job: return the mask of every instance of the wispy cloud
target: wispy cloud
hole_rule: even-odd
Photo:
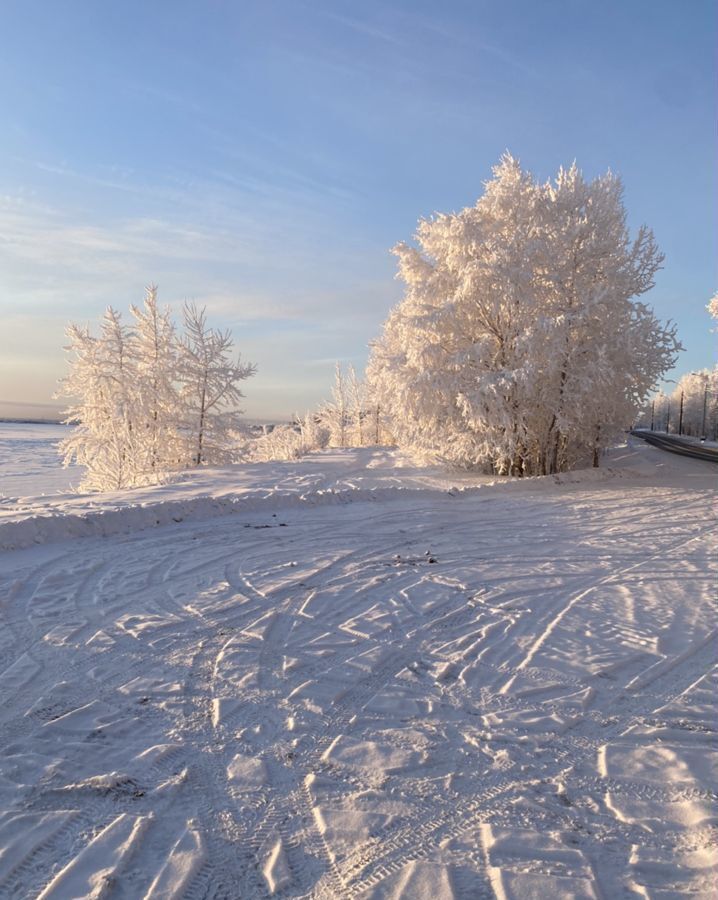
[[[350,345],[360,354],[390,303],[385,291],[394,291],[389,269],[370,278],[361,271],[363,258],[352,259],[355,248],[338,250],[331,266],[323,246],[302,247],[298,236],[292,248],[292,219],[277,225],[273,242],[266,222],[235,218],[236,227],[200,225],[152,216],[120,217],[98,222],[71,211],[19,196],[0,197],[0,314],[6,327],[0,335],[0,394],[10,399],[20,394],[35,401],[51,395],[63,370],[64,327],[69,320],[96,323],[104,307],[111,304],[125,311],[130,302],[140,302],[145,283],[159,281],[161,301],[172,305],[177,315],[183,300],[194,300],[208,307],[212,323],[231,328],[243,356],[261,364],[247,408],[254,414],[286,410],[286,404],[301,407],[322,395],[326,379],[321,365],[303,364],[320,346],[335,356],[345,355]]]
[[[158,281],[163,292],[174,300],[197,299],[224,319],[289,320],[304,317],[314,321],[331,314],[351,319],[356,308],[347,301],[350,297],[366,298],[357,307],[362,310],[372,309],[371,298],[385,294],[376,287],[382,282],[391,286],[389,269],[368,282],[349,246],[334,248],[331,267],[326,264],[326,249],[311,236],[297,233],[292,219],[264,220],[247,215],[215,226],[152,216],[118,217],[106,222],[90,222],[76,214],[22,198],[7,196],[0,198],[0,309],[15,310],[22,308],[28,314],[59,302],[80,310],[85,305],[96,312],[109,302],[123,304],[135,299],[128,292],[149,281]]]
[[[72,221],[56,209],[6,199],[0,202],[0,252],[5,257],[39,265],[97,273],[110,274],[125,263],[129,257],[140,259],[153,258],[159,260],[189,260],[197,262],[219,262],[237,258],[241,242],[237,237],[221,231],[208,232],[199,228],[146,217],[119,219],[110,226]]]
[[[333,21],[361,35],[395,46],[406,46],[406,40],[401,38],[394,32],[370,22],[338,13],[334,10],[324,10],[323,14],[326,19]]]
[[[514,69],[533,78],[539,77],[537,71],[526,63],[524,58],[506,48],[482,39],[475,28],[470,27],[462,30],[450,26],[445,19],[437,17],[430,17],[412,9],[411,15],[405,13],[407,22],[433,39],[439,38],[443,41],[446,48],[453,47],[480,57],[482,53],[506,67]]]

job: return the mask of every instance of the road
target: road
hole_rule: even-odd
[[[684,456],[696,459],[718,463],[718,448],[704,445],[697,442],[693,439],[681,436],[671,435],[643,430],[631,430],[631,434],[661,449]]]

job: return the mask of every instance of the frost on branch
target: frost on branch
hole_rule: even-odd
[[[404,299],[394,308],[373,346],[367,375],[372,395],[387,414],[400,444],[414,453],[459,466],[478,466],[497,473],[522,475],[555,473],[597,457],[620,429],[627,426],[659,377],[672,366],[679,347],[674,326],[660,324],[649,307],[637,299],[651,288],[662,260],[651,231],[643,226],[632,240],[628,232],[620,179],[610,173],[587,183],[575,164],[559,171],[554,181],[540,184],[508,154],[497,165],[483,195],[473,207],[420,222],[416,233],[417,249],[401,243],[394,249],[406,289]]]
[[[92,490],[115,490],[159,482],[168,472],[203,463],[222,463],[230,460],[238,421],[236,405],[242,396],[238,383],[254,374],[254,365],[231,361],[231,334],[207,327],[204,311],[188,305],[184,310],[185,333],[179,337],[168,310],[158,308],[156,286],[147,289],[143,308],[131,306],[133,325],[124,325],[118,312],[111,308],[106,311],[97,338],[86,327],[68,326],[70,372],[62,382],[58,395],[72,398],[66,421],[77,424],[71,435],[59,446],[67,465],[74,460],[87,469],[82,488]]]

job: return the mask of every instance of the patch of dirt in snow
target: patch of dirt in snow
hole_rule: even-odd
[[[0,563],[0,802],[0,896],[153,898],[286,897],[346,898],[709,897],[716,877],[716,687],[718,683],[718,615],[714,604],[715,542],[707,506],[711,486],[700,463],[613,481],[466,493],[461,500],[439,489],[375,495],[374,502],[288,503],[271,494],[248,515],[178,523],[151,531],[72,541],[6,554]],[[284,528],[245,528],[249,524],[286,523]]]

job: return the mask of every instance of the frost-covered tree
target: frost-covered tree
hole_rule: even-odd
[[[375,425],[371,418],[372,411],[366,382],[358,377],[354,366],[350,363],[345,372],[338,361],[335,365],[334,379],[331,391],[331,398],[320,405],[315,415],[316,420],[329,432],[329,444],[334,447],[345,448],[351,446],[355,447],[375,443],[373,436],[376,430]]]
[[[323,424],[329,429],[331,446],[343,448],[348,446],[348,439],[351,426],[351,402],[348,381],[340,363],[336,362],[335,367],[334,380],[331,393],[331,399],[322,405],[319,410],[319,416]]]
[[[365,441],[366,393],[364,382],[358,378],[354,366],[350,363],[347,378],[347,392],[349,403],[349,415],[352,431],[352,443],[357,446],[364,446]]]
[[[205,310],[191,303],[184,306],[184,333],[178,346],[178,378],[180,385],[181,413],[180,418],[187,462],[193,465],[205,463],[220,464],[231,461],[232,433],[240,427],[237,405],[244,396],[238,384],[256,372],[254,364],[243,364],[239,358],[235,364],[231,357],[233,342],[230,333],[207,326]]]
[[[236,404],[242,396],[237,384],[255,371],[253,366],[230,361],[231,335],[208,328],[204,313],[191,306],[185,309],[186,334],[179,338],[168,311],[158,308],[156,287],[147,289],[143,309],[132,306],[133,326],[124,325],[118,312],[110,307],[104,315],[98,336],[93,336],[87,327],[68,326],[70,369],[57,394],[71,398],[66,420],[77,426],[59,448],[67,465],[74,460],[87,469],[83,487],[92,490],[113,490],[158,482],[169,470],[205,462],[221,463],[228,459],[238,426]]]
[[[654,399],[652,406],[652,412],[653,430],[660,432],[666,432],[670,424],[670,412],[671,402],[670,397],[661,390],[659,390]]]
[[[73,461],[88,468],[84,486],[89,489],[111,490],[124,488],[137,483],[140,466],[138,459],[142,436],[139,430],[137,413],[141,403],[138,391],[135,335],[122,321],[119,313],[111,307],[104,313],[99,337],[93,337],[87,328],[71,324],[66,331],[71,343],[66,349],[72,354],[70,374],[62,381],[58,395],[72,397],[72,405],[68,408],[66,422],[78,423],[72,434],[59,445],[66,465]]]
[[[388,418],[386,409],[382,405],[382,399],[376,381],[365,378],[363,382],[363,389],[364,427],[363,432],[366,444],[375,446],[396,443],[391,430],[391,424]]]
[[[157,300],[157,286],[151,285],[146,291],[143,308],[130,307],[134,320],[137,390],[142,402],[138,412],[140,419],[137,426],[144,429],[141,448],[145,458],[138,460],[139,465],[156,481],[161,473],[178,466],[181,452],[177,441],[177,414],[179,406],[179,398],[176,383],[178,376],[178,350],[176,330],[171,318],[169,308],[160,309]]]
[[[671,366],[679,348],[673,325],[663,326],[638,298],[651,288],[662,259],[649,229],[641,228],[633,240],[628,234],[620,180],[610,173],[587,183],[576,166],[560,170],[554,182],[540,184],[509,155],[503,157],[476,206],[419,222],[416,247],[398,244],[399,274],[406,285],[405,297],[391,312],[379,339],[373,344],[368,373],[373,396],[389,414],[398,442],[416,453],[461,466],[483,466],[501,474],[543,474],[565,470],[587,457],[597,463],[599,451],[612,440],[617,430],[629,424],[657,378]]]
[[[718,367],[685,374],[678,381],[670,397],[671,418],[670,427],[672,432],[693,436],[713,436],[715,432],[715,424],[718,417]]]

